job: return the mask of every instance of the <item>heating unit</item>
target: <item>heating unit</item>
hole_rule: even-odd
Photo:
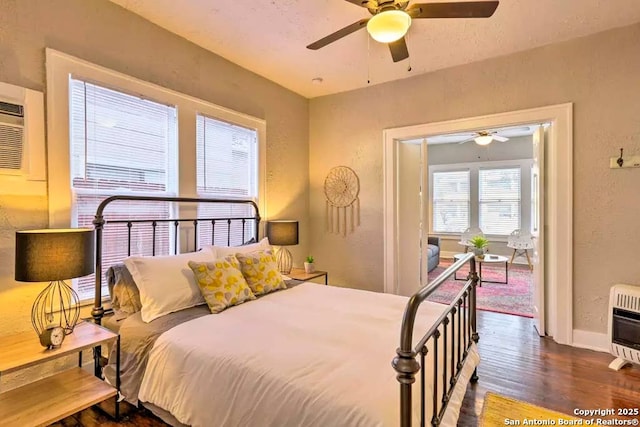
[[[619,284],[612,287],[610,293],[608,332],[611,342],[611,352],[616,358],[608,367],[617,371],[628,363],[635,363],[640,364],[640,287],[636,286]]]

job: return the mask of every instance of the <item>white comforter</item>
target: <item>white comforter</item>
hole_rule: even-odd
[[[398,345],[401,321],[407,297],[305,283],[286,291],[281,291],[227,310],[219,314],[202,317],[182,324],[164,333],[156,342],[151,352],[139,395],[140,401],[152,403],[168,411],[182,423],[194,426],[319,426],[395,426],[399,424],[399,387],[391,363]],[[478,360],[474,347],[449,407],[443,425],[454,425],[469,377]],[[444,305],[425,302],[416,323],[416,334],[421,336],[443,311]],[[427,363],[427,378],[431,378],[432,364]],[[414,401],[418,401],[419,393],[415,386]],[[432,380],[427,380],[427,389],[431,388]],[[413,408],[417,418],[417,403]]]

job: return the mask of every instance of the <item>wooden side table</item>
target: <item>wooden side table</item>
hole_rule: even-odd
[[[82,351],[115,341],[117,348],[117,362],[119,366],[120,335],[90,322],[81,322],[76,325],[73,333],[67,336],[59,348],[47,349],[41,346],[36,335],[31,331],[0,338],[0,375],[9,373],[78,352],[78,366],[0,394],[0,420],[3,427],[14,426],[19,427],[48,425],[112,397],[116,396],[115,418],[119,418],[119,408],[117,396],[119,385],[119,372],[117,375],[115,387],[101,380],[82,368]]]
[[[319,278],[324,276],[325,285],[328,285],[328,272],[324,271],[317,270],[312,273],[306,273],[303,268],[292,268],[291,272],[287,276],[294,280],[303,281],[307,281],[311,280],[315,278]]]

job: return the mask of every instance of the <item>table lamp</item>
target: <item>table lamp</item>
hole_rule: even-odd
[[[268,221],[266,225],[266,234],[271,245],[280,246],[279,250],[276,253],[276,260],[279,271],[284,274],[289,274],[292,267],[292,258],[291,253],[283,246],[298,245],[298,221],[290,220],[275,220],[273,221]]]
[[[34,330],[40,336],[51,327],[63,328],[65,336],[72,333],[80,312],[78,295],[64,280],[85,276],[93,273],[95,269],[94,256],[94,229],[41,229],[41,230],[16,231],[15,270],[15,280],[25,282],[50,282],[48,286],[38,295],[32,307],[31,319]]]

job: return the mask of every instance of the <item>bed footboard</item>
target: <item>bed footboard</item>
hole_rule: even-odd
[[[392,364],[397,373],[397,379],[400,384],[400,426],[405,427],[412,427],[413,411],[412,391],[418,372],[420,380],[419,384],[420,426],[429,423],[434,426],[440,426],[446,409],[472,345],[480,340],[476,327],[476,288],[479,278],[476,269],[476,262],[473,254],[469,253],[444,271],[437,279],[422,288],[410,298],[405,309],[401,330],[400,347],[396,350],[397,355],[393,360]],[[466,263],[470,265],[468,279],[460,291],[438,319],[414,346],[414,323],[419,307],[433,292]],[[433,378],[426,378],[425,369],[426,363],[433,363]],[[432,393],[429,397],[426,392],[427,381],[432,381]],[[432,420],[426,420],[427,405],[431,405]],[[477,373],[475,369],[470,381],[478,381]],[[426,360],[431,350],[432,358]]]

